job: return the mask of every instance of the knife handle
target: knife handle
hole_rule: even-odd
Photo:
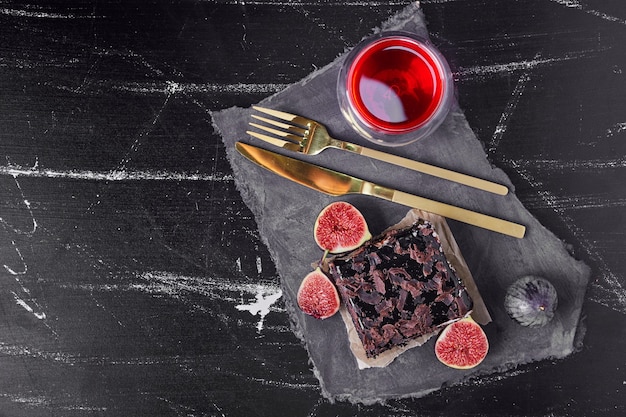
[[[525,234],[525,226],[491,216],[436,201],[395,190],[389,195],[384,196],[379,194],[380,197],[388,199],[394,202],[443,216],[452,219],[493,231],[518,238],[523,238]]]
[[[445,179],[485,191],[500,195],[506,195],[509,190],[503,185],[468,175],[435,166],[421,162],[357,145],[351,147],[345,148],[359,154],[396,165],[404,167],[436,177]]]

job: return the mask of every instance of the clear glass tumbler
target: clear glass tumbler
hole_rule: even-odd
[[[337,86],[338,99],[342,112],[356,131],[368,139],[377,143],[392,146],[404,145],[415,141],[431,133],[443,122],[449,111],[454,95],[454,84],[447,61],[432,43],[411,33],[394,31],[381,33],[365,40],[358,45],[347,55],[340,71]]]

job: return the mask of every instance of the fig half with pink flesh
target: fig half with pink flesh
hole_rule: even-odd
[[[486,356],[489,348],[488,340],[481,326],[469,316],[458,321],[449,324],[440,334],[435,344],[435,352],[438,359],[447,366],[458,369],[469,369],[474,367],[481,363]]]
[[[340,299],[336,288],[329,278],[322,272],[320,268],[316,268],[315,270],[306,275],[300,285],[297,295],[297,302],[301,310],[305,313],[319,319],[325,319],[331,317],[339,310],[340,304]]]
[[[347,252],[355,249],[371,238],[371,235],[364,217],[358,209],[349,203],[341,201],[331,203],[321,211],[316,220],[314,228],[314,237],[316,242],[320,248],[333,254]]]

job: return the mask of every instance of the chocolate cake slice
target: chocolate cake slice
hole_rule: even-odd
[[[351,317],[367,356],[372,358],[394,347],[405,345],[408,341],[434,332],[446,324],[464,317],[472,308],[472,301],[465,287],[445,257],[438,235],[428,221],[419,220],[408,228],[391,230],[371,240],[350,254],[333,258],[329,263],[329,271],[334,280],[343,301]]]

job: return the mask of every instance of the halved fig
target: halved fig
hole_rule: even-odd
[[[301,310],[305,313],[319,319],[325,319],[331,317],[339,310],[340,304],[340,299],[336,288],[327,276],[322,272],[320,268],[316,268],[315,270],[306,275],[300,285],[297,295],[297,302]]]
[[[316,220],[314,228],[314,237],[316,242],[320,248],[333,254],[351,251],[362,245],[366,241],[370,239],[371,235],[364,217],[358,209],[349,203],[341,201],[331,203],[321,211]]]
[[[486,356],[489,348],[488,340],[480,325],[469,316],[460,320],[450,324],[441,332],[435,344],[435,352],[438,359],[447,366],[458,369],[469,369],[474,367],[481,363]]]

